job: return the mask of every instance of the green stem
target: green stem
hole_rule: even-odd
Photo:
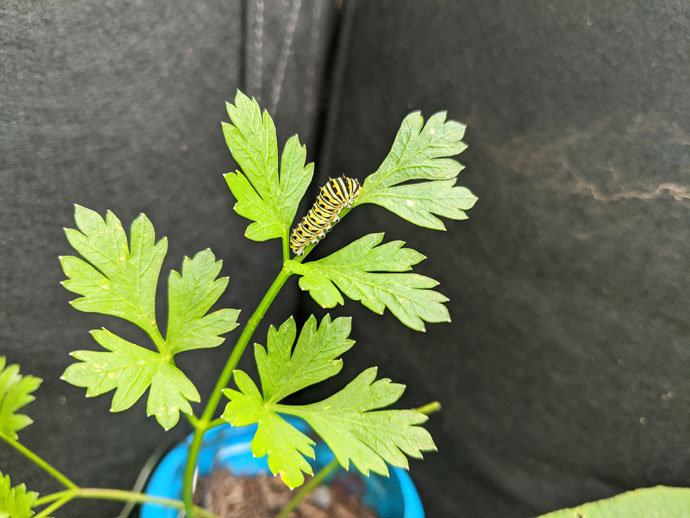
[[[36,505],[41,505],[52,501],[56,501],[33,518],[42,518],[49,515],[53,511],[64,505],[72,499],[93,499],[123,501],[139,503],[150,503],[183,510],[185,507],[182,501],[143,494],[122,490],[95,488],[75,488],[67,491],[63,491],[46,496],[38,500]],[[190,516],[208,518],[218,518],[218,516],[211,512],[197,506],[193,506]]]
[[[305,484],[300,489],[275,518],[287,518],[290,514],[314,489],[320,485],[325,478],[338,468],[339,464],[336,458],[334,459],[323,468],[312,478]]]
[[[428,415],[439,411],[442,409],[441,404],[437,401],[433,401],[422,406],[414,409],[414,410],[423,414]]]
[[[222,418],[218,418],[213,420],[206,425],[206,431],[222,425],[228,422],[224,419]]]
[[[52,493],[38,499],[35,504],[36,507],[45,505],[49,503],[59,499],[68,494],[74,493],[74,489],[71,489]]]
[[[40,467],[58,481],[64,486],[69,489],[76,489],[78,486],[63,474],[45,461],[35,453],[24,446],[15,439],[8,436],[0,432],[0,438],[6,442],[20,453]]]
[[[222,390],[227,387],[233,372],[246,348],[253,334],[273,301],[291,274],[284,265],[280,272],[249,319],[236,343],[214,388],[202,415],[197,424],[189,451],[184,478],[184,487],[183,491],[186,513],[191,516],[193,495],[192,484],[196,468],[196,463],[205,431],[212,421],[212,417],[216,411],[222,395]]]
[[[35,514],[34,518],[44,518],[70,501],[74,498],[74,490],[70,490],[66,494],[56,501],[51,505],[47,507],[36,515]]]

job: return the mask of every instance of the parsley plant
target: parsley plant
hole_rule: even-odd
[[[31,401],[40,379],[20,375],[16,366],[5,367],[4,359],[0,360],[0,437],[54,476],[66,489],[42,498],[20,485],[12,488],[9,477],[0,474],[0,518],[34,517],[34,507],[45,506],[36,516],[42,518],[74,498],[102,498],[153,502],[185,509],[188,516],[214,516],[192,505],[192,481],[204,432],[226,422],[236,426],[259,424],[251,446],[255,456],[268,456],[269,468],[291,488],[304,484],[304,473],[312,474],[313,441],[284,419],[284,415],[300,416],[329,445],[341,467],[388,475],[388,465],[408,468],[408,459],[436,449],[430,434],[421,426],[427,420],[425,409],[389,409],[404,392],[404,386],[377,376],[377,367],[367,368],[334,395],[308,405],[288,405],[283,402],[287,396],[336,375],[342,369],[342,355],[353,346],[350,318],[310,317],[300,330],[292,317],[269,332],[264,345],[254,344],[260,385],[235,367],[275,297],[290,276],[299,275],[299,286],[324,308],[332,308],[349,298],[380,314],[387,308],[404,326],[424,332],[426,323],[449,322],[445,296],[435,290],[437,281],[410,271],[426,257],[398,241],[384,242],[383,232],[365,235],[323,259],[306,260],[316,243],[307,246],[303,255],[291,256],[289,242],[298,207],[312,180],[315,166],[306,163],[306,149],[294,135],[279,152],[273,119],[256,102],[238,91],[234,103],[226,105],[230,122],[222,124],[226,142],[240,169],[224,176],[236,201],[235,212],[251,221],[244,235],[253,241],[281,240],[281,269],[239,336],[200,416],[191,407],[202,399],[195,386],[175,363],[175,356],[188,350],[217,347],[238,324],[239,309],[211,309],[228,286],[228,277],[218,277],[222,264],[208,248],[183,261],[181,271],[171,271],[167,282],[168,308],[167,327],[163,335],[155,310],[156,292],[168,240],[156,240],[153,224],[143,214],[133,221],[128,237],[119,219],[109,211],[104,218],[90,209],[75,206],[75,229],[66,229],[66,237],[77,254],[59,258],[66,277],[63,287],[81,296],[71,302],[75,309],[119,317],[139,327],[147,338],[133,343],[104,328],[92,331],[96,350],[74,351],[75,362],[66,369],[62,379],[95,396],[113,391],[111,411],[124,411],[146,396],[148,411],[166,431],[177,424],[182,413],[194,429],[184,480],[184,503],[124,491],[81,488],[17,441],[16,433],[32,421],[16,411]],[[365,179],[354,205],[341,211],[340,218],[364,203],[376,204],[421,227],[445,231],[441,217],[462,221],[477,199],[468,189],[454,185],[462,166],[451,158],[464,150],[464,124],[446,120],[445,112],[436,114],[426,122],[417,111],[404,119],[390,152],[377,171]],[[216,416],[224,396],[225,410]]]

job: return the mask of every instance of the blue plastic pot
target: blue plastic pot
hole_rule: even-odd
[[[203,476],[218,468],[227,468],[235,474],[244,475],[253,475],[261,473],[270,473],[266,457],[254,458],[249,445],[256,431],[256,425],[241,427],[234,427],[223,425],[207,432],[200,453],[198,462],[199,476]],[[361,490],[364,503],[377,511],[380,518],[424,518],[424,511],[417,492],[409,476],[405,470],[397,468],[390,468],[390,477],[384,477],[374,474],[367,477],[360,474],[353,468],[348,474],[339,469],[333,476],[357,477],[357,487]],[[146,494],[163,497],[181,499],[182,495],[183,476],[188,448],[192,438],[191,434],[186,440],[175,447],[164,457],[153,473],[146,489]],[[171,508],[150,504],[144,504],[141,509],[141,518],[178,518],[183,512]],[[333,459],[333,454],[324,443],[320,443],[315,447],[316,457],[313,465],[315,473]],[[299,420],[288,419],[303,432],[309,428]]]

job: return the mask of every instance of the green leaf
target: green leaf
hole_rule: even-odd
[[[228,286],[228,277],[216,279],[222,267],[222,261],[216,261],[212,251],[207,249],[196,254],[193,259],[184,257],[181,275],[173,269],[169,278],[169,313],[166,340],[169,351],[174,354],[187,350],[216,347],[224,341],[219,335],[232,331],[238,326],[237,319],[240,310],[230,309],[221,309],[209,315],[205,315]]]
[[[445,230],[444,223],[433,215],[437,215],[458,220],[467,218],[464,210],[470,209],[477,199],[467,188],[454,187],[456,178],[463,166],[451,158],[465,150],[467,146],[462,141],[466,125],[455,121],[446,121],[446,112],[434,114],[425,125],[420,112],[413,112],[403,120],[390,152],[377,171],[366,178],[356,204],[373,203],[384,207],[406,220],[420,226],[438,230]],[[404,183],[417,180],[422,182],[399,185]]]
[[[349,318],[338,318],[332,321],[327,315],[318,327],[312,315],[304,326],[295,346],[296,328],[293,320],[289,319],[277,330],[270,328],[267,349],[257,345],[255,351],[263,391],[263,395],[245,372],[235,371],[234,378],[239,390],[225,389],[224,393],[230,400],[222,417],[235,427],[258,423],[257,433],[252,443],[252,450],[255,456],[268,455],[269,467],[274,474],[278,474],[291,489],[303,483],[303,472],[311,473],[311,468],[304,456],[313,458],[312,441],[285,421],[279,414],[291,414],[306,420],[332,449],[341,465],[349,469],[350,461],[362,472],[388,473],[387,462],[393,465],[408,468],[406,456],[421,457],[421,451],[435,450],[435,446],[428,432],[417,425],[426,421],[426,416],[413,410],[377,410],[397,401],[405,387],[385,379],[375,381],[376,368],[367,369],[341,391],[326,400],[311,405],[295,406],[278,404],[283,397],[334,375],[341,369],[342,363],[337,357],[352,346],[353,342],[347,338],[351,323]]]
[[[150,386],[150,392],[147,405],[147,415],[154,415],[163,428],[170,429],[178,422],[180,411],[192,415],[192,409],[188,401],[196,402],[200,401],[200,396],[191,381],[174,364],[172,357],[160,354],[134,344],[105,329],[91,331],[95,340],[110,352],[81,350],[71,353],[79,362],[71,365],[65,370],[62,379],[76,386],[87,388],[87,397],[97,396],[115,389],[112,402],[111,411],[118,412],[130,408]]]
[[[633,490],[610,498],[582,505],[574,508],[566,509],[543,515],[540,518],[684,518],[690,517],[690,489],[673,487],[655,486],[657,487]]]
[[[62,283],[66,289],[84,296],[70,302],[76,309],[87,312],[95,312],[119,317],[134,323],[152,335],[159,334],[155,314],[155,298],[157,282],[163,260],[167,250],[167,241],[165,237],[156,244],[153,225],[143,213],[133,222],[131,230],[131,248],[128,244],[127,237],[120,221],[112,212],[108,211],[105,221],[95,211],[76,205],[75,218],[79,230],[65,229],[66,236],[73,248],[86,259],[88,263],[76,257],[63,255],[59,260],[68,279]]]
[[[325,315],[318,329],[316,319],[312,314],[304,325],[294,350],[292,350],[296,335],[296,327],[294,319],[290,317],[277,331],[272,325],[269,330],[266,349],[255,343],[255,359],[262,383],[263,395],[269,403],[274,403],[297,391],[333,376],[342,369],[342,360],[337,357],[354,346],[354,341],[348,338],[351,328],[351,318],[341,317],[332,322],[329,315]]]
[[[42,381],[41,379],[30,375],[22,376],[18,364],[6,366],[6,358],[0,355],[0,433],[12,438],[17,438],[17,432],[33,423],[32,419],[26,415],[17,413],[17,411],[35,400],[34,391],[38,389]]]
[[[344,302],[340,291],[352,299],[361,301],[364,306],[381,315],[386,307],[405,325],[420,332],[425,330],[424,322],[436,323],[450,321],[447,308],[442,304],[448,300],[442,293],[431,290],[439,283],[428,277],[411,273],[387,273],[392,272],[405,272],[424,259],[423,255],[411,249],[403,248],[404,241],[393,241],[377,247],[383,238],[383,233],[368,234],[327,257],[317,261],[301,263],[291,260],[286,263],[291,272],[301,275],[299,285],[302,290],[309,291],[313,299],[324,308],[331,308]]]
[[[76,309],[116,316],[133,322],[149,334],[158,353],[127,341],[105,330],[92,332],[95,340],[109,351],[76,351],[73,355],[82,363],[75,363],[65,371],[64,379],[72,384],[86,388],[90,397],[115,389],[111,410],[120,411],[129,408],[150,388],[146,410],[167,430],[179,421],[179,412],[193,414],[189,401],[199,402],[199,394],[191,382],[174,364],[173,356],[187,350],[215,347],[225,341],[221,336],[237,327],[238,310],[222,309],[206,314],[227,288],[228,277],[218,278],[222,265],[209,249],[199,252],[192,259],[184,257],[181,274],[173,270],[168,280],[168,326],[166,340],[161,336],[155,314],[156,286],[167,247],[165,238],[155,244],[155,231],[150,221],[142,213],[132,224],[130,248],[122,225],[114,213],[108,212],[105,221],[96,212],[76,205],[75,218],[79,230],[67,229],[66,234],[70,243],[87,261],[74,257],[61,257],[61,263],[68,278],[63,284],[68,290],[84,295],[71,303]]]
[[[34,514],[32,509],[36,504],[39,494],[36,492],[26,490],[26,486],[22,484],[12,487],[10,477],[4,474],[0,471],[0,518],[31,518]]]
[[[406,220],[419,226],[436,230],[445,230],[445,224],[433,214],[456,220],[463,220],[468,218],[464,211],[471,208],[478,199],[465,187],[454,186],[456,180],[440,180],[436,181],[408,184],[395,187],[391,187],[377,193],[373,193],[368,196],[366,203],[373,203],[386,208]]]
[[[292,489],[304,483],[304,473],[313,474],[312,468],[303,456],[314,458],[313,441],[291,425],[266,405],[256,386],[246,373],[236,370],[233,375],[240,392],[227,388],[223,392],[230,400],[226,407],[222,417],[234,426],[243,426],[255,423],[259,424],[251,445],[254,456],[261,457],[268,455],[268,464],[273,474],[279,475],[285,484]]]
[[[242,171],[225,174],[226,181],[237,202],[234,208],[238,214],[253,221],[247,228],[246,237],[256,241],[263,241],[275,238],[287,238],[300,201],[313,177],[313,164],[306,165],[306,147],[301,145],[297,136],[290,137],[284,148],[278,174],[278,150],[275,126],[267,110],[262,113],[258,103],[238,91],[233,105],[227,102],[227,110],[232,124],[223,122],[223,131],[227,145]]]
[[[389,405],[397,401],[404,391],[404,385],[392,383],[386,378],[375,381],[377,368],[373,367],[364,371],[338,393],[318,403],[302,406],[280,406],[278,411],[294,415],[306,420],[333,451],[340,464],[348,470],[350,459],[359,471],[368,476],[370,470],[383,475],[389,475],[386,463],[407,469],[409,464],[405,455],[417,458],[422,458],[422,451],[435,451],[436,447],[429,433],[418,425],[427,421],[427,416],[413,410],[375,410]]]

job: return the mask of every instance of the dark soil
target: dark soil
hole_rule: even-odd
[[[201,478],[195,494],[195,503],[215,513],[222,518],[274,518],[295,493],[276,477],[265,475],[254,477],[236,476],[226,470],[217,470],[210,476]],[[359,497],[348,490],[346,483],[336,481],[331,485],[323,485],[315,489],[291,514],[289,518],[376,518],[375,512],[363,505]]]

